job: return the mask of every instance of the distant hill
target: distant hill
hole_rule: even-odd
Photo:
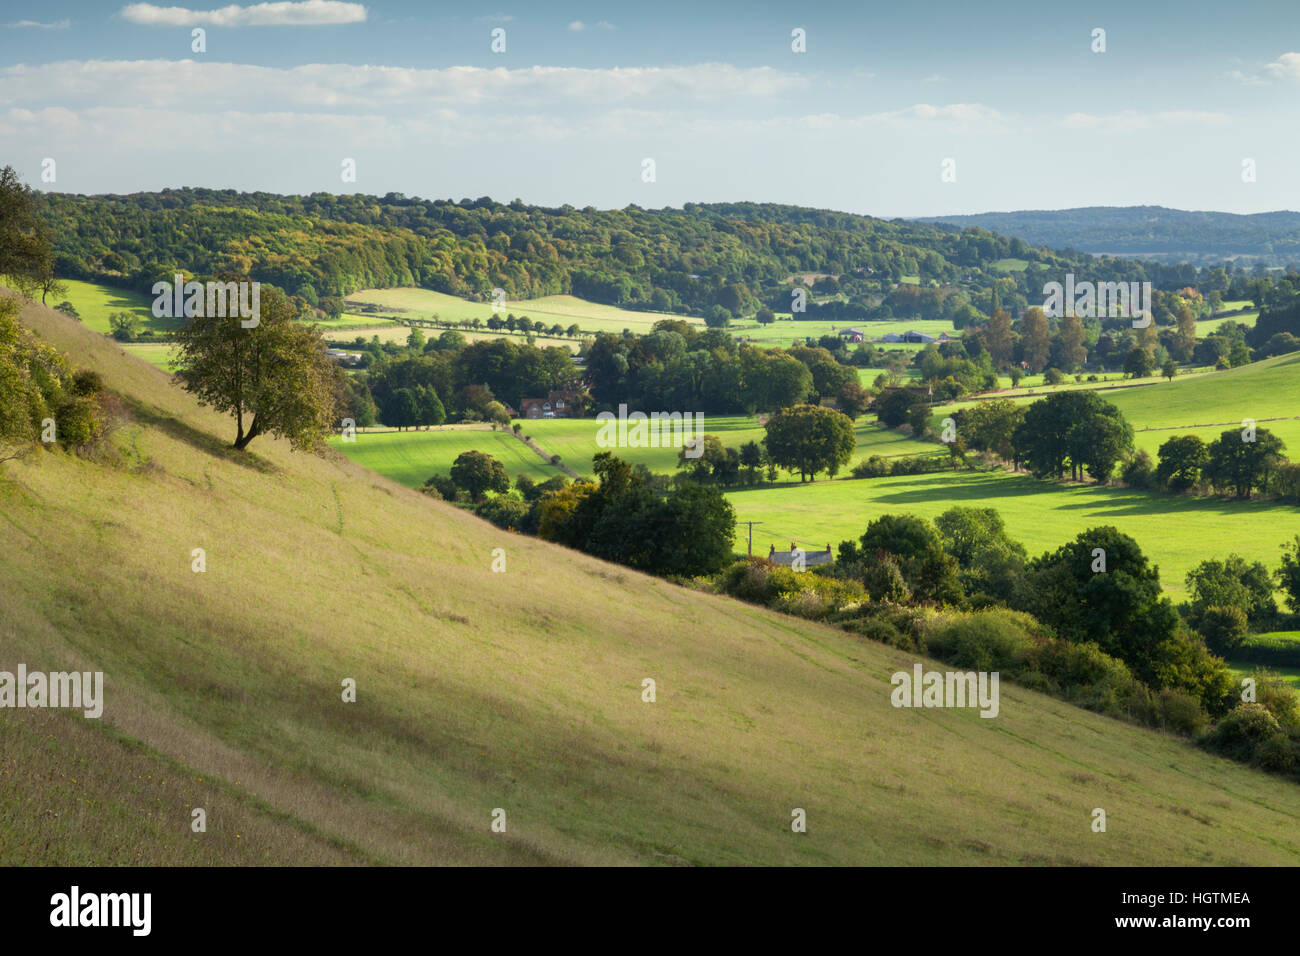
[[[974,227],[1020,238],[1031,245],[1127,257],[1147,257],[1166,262],[1190,262],[1202,264],[1212,260],[1233,259],[1280,267],[1300,260],[1300,212],[1280,211],[1245,215],[1208,211],[1189,211],[1156,206],[1107,207],[1101,206],[1054,210],[1028,210],[959,216],[922,217],[912,221],[963,227]]]
[[[39,212],[55,235],[56,271],[61,277],[106,282],[148,294],[155,281],[169,281],[176,268],[200,275],[234,270],[301,296],[310,303],[367,289],[414,286],[485,302],[498,287],[512,300],[563,294],[625,308],[699,315],[720,307],[735,315],[750,315],[761,305],[789,312],[793,275],[830,276],[813,289],[846,303],[832,318],[858,320],[900,283],[963,288],[973,300],[997,280],[1012,277],[1024,294],[1039,294],[1043,283],[1034,271],[1104,281],[1152,280],[1160,288],[1177,288],[1191,281],[1183,272],[1127,259],[1102,263],[1083,253],[1064,256],[1006,235],[770,203],[687,204],[680,209],[542,207],[480,199],[428,200],[391,193],[384,196],[314,194],[293,196],[188,188],[127,195],[38,194]]]

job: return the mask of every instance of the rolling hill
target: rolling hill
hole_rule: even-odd
[[[1245,215],[1219,212],[1182,210],[1156,206],[1086,207],[1056,210],[1029,210],[920,218],[914,221],[949,225],[960,228],[975,227],[1022,238],[1025,242],[1054,249],[1074,249],[1090,253],[1152,258],[1169,262],[1245,258],[1280,266],[1300,259],[1300,212],[1278,211]]]
[[[231,422],[197,407],[164,376],[96,333],[40,306],[25,307],[21,321],[80,365],[100,372],[134,417],[115,435],[120,460],[94,460],[57,452],[6,465],[0,480],[0,669],[104,671],[107,703],[100,722],[62,711],[0,711],[0,861],[8,864],[331,863],[464,864],[1294,864],[1300,857],[1300,788],[1200,751],[1172,736],[1124,725],[1007,684],[997,719],[969,710],[898,710],[889,705],[890,675],[916,658],[841,632],[658,581],[536,540],[511,535],[341,459],[292,454],[284,443],[260,439],[246,456],[227,451]],[[808,833],[791,833],[791,809],[807,810]],[[1107,810],[1108,833],[1090,832],[1093,808]],[[207,810],[207,833],[190,831],[192,808]],[[495,808],[507,811],[507,833],[490,830]],[[657,681],[657,701],[642,702],[642,679]],[[506,572],[490,570],[495,548],[505,548]],[[356,680],[356,703],[340,700],[346,678]],[[192,571],[193,549],[205,549],[206,572]]]

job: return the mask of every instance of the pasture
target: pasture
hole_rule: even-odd
[[[1094,485],[1061,485],[1003,471],[979,473],[965,471],[869,479],[820,479],[813,483],[786,482],[775,486],[727,492],[739,520],[765,522],[755,529],[755,549],[761,539],[765,553],[769,542],[786,548],[792,540],[807,548],[859,537],[871,520],[884,514],[909,513],[932,519],[954,505],[995,508],[1002,515],[1010,535],[1024,544],[1032,556],[1057,548],[1088,528],[1112,524],[1136,540],[1150,560],[1160,568],[1162,584],[1171,597],[1182,599],[1186,572],[1203,560],[1233,552],[1275,568],[1280,561],[1280,545],[1293,538],[1300,523],[1300,509],[1286,505],[1179,496]]]
[[[360,430],[354,443],[332,438],[332,444],[351,459],[411,487],[417,487],[433,474],[446,474],[457,456],[465,450],[485,451],[500,459],[512,478],[522,472],[541,480],[560,473],[517,440],[480,425],[456,425],[421,431]],[[673,447],[602,447],[597,443],[601,424],[594,418],[578,419],[521,420],[522,434],[530,436],[549,455],[560,455],[564,464],[580,474],[590,476],[593,455],[606,450],[633,464],[643,464],[653,472],[671,474],[677,470],[680,441]],[[872,455],[893,458],[910,455],[939,455],[943,450],[936,444],[917,441],[899,431],[889,431],[863,416],[855,425],[857,445],[852,464]],[[705,416],[704,433],[718,436],[726,447],[737,449],[748,440],[761,443],[765,431],[756,419],[743,416]]]
[[[509,314],[567,328],[574,323],[587,332],[621,332],[625,327],[636,333],[648,333],[655,322],[667,318],[679,318],[703,328],[703,320],[661,313],[633,311],[586,301],[570,295],[553,295],[530,300],[508,300],[498,314],[503,319]],[[346,296],[349,301],[368,303],[390,310],[395,317],[431,320],[436,317],[445,321],[459,321],[477,318],[485,321],[493,315],[491,302],[474,302],[431,290],[408,288],[365,290]]]

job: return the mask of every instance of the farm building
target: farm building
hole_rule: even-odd
[[[863,330],[855,328],[850,328],[841,330],[837,333],[840,338],[845,340],[850,343],[860,343],[864,341],[865,337]]]
[[[581,399],[574,389],[563,389],[559,390],[551,390],[546,398],[521,398],[521,417],[529,419],[576,418],[582,416]]]
[[[342,365],[353,366],[359,365],[363,356],[359,353],[350,353],[342,350],[330,348],[326,350],[328,356]]]
[[[834,559],[830,544],[828,543],[824,551],[817,551],[802,549],[804,567],[810,567],[831,564]],[[794,542],[791,542],[790,551],[777,551],[774,545],[770,546],[768,560],[775,564],[785,567],[792,567],[796,551],[800,551]]]
[[[879,343],[902,343],[925,344],[939,342],[957,341],[945,332],[940,333],[937,337],[915,330],[909,330],[903,333],[888,333],[880,337]]]

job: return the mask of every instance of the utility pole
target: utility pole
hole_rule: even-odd
[[[762,523],[761,521],[749,521],[745,522],[748,526],[748,556],[752,558],[752,540],[753,526]]]

